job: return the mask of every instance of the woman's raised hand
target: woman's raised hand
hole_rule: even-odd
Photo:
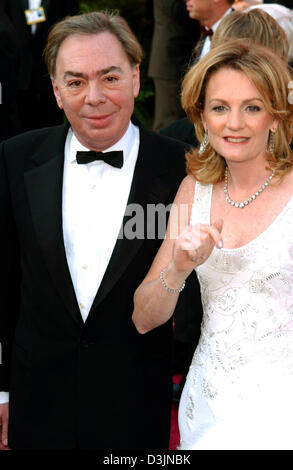
[[[189,225],[185,227],[175,242],[173,253],[173,266],[178,272],[187,271],[192,271],[197,266],[203,263],[210,255],[214,247],[222,248],[223,244],[221,236],[221,232],[224,220],[220,219],[210,225],[204,224]]]

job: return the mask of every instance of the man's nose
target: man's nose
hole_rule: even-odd
[[[93,105],[97,105],[106,101],[106,97],[103,91],[103,87],[102,87],[95,82],[88,83],[88,84],[86,92],[85,103],[88,104]]]

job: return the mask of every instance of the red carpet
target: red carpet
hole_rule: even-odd
[[[177,415],[178,405],[173,403],[172,405],[171,418],[171,428],[170,437],[169,450],[176,450],[178,445],[179,445],[179,437],[178,422]]]
[[[171,416],[171,426],[170,437],[169,450],[176,450],[178,445],[180,441],[178,425],[178,404],[173,403],[172,405]],[[178,374],[173,376],[173,383],[180,383],[182,377],[183,376]]]

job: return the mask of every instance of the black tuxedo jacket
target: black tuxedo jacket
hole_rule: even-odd
[[[145,276],[162,241],[158,239],[118,239],[109,264],[86,321],[82,321],[67,264],[62,234],[62,183],[65,139],[68,127],[64,125],[26,133],[4,142],[0,149],[0,194],[1,288],[0,333],[4,360],[1,369],[0,390],[10,389],[9,443],[13,448],[50,449],[163,449],[168,447],[172,383],[172,320],[143,336],[137,332],[131,319],[134,291]],[[184,144],[148,131],[140,126],[140,146],[128,203],[139,203],[145,210],[147,204],[170,204],[185,173]],[[180,301],[185,302],[183,290]],[[12,347],[11,372],[10,367],[11,343]]]

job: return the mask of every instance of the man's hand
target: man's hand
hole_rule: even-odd
[[[8,429],[9,409],[9,404],[7,403],[3,403],[5,404],[0,404],[0,450],[10,450],[8,446]]]

